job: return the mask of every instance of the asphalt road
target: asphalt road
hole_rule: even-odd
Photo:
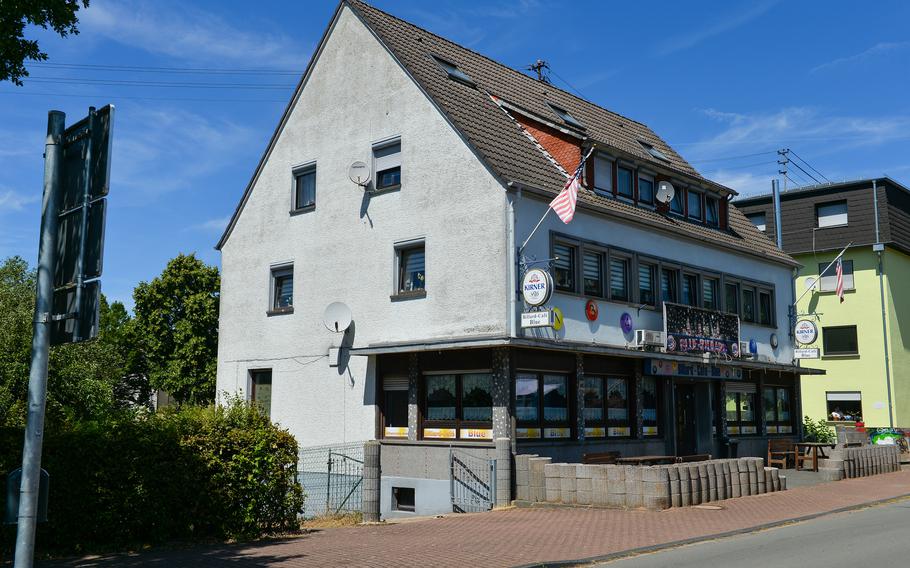
[[[910,565],[910,499],[890,504],[844,513],[768,530],[700,543],[600,564],[606,568],[722,567],[755,568],[779,567],[820,568],[872,568]]]

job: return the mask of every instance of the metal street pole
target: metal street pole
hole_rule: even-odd
[[[29,380],[27,421],[24,444],[14,568],[31,568],[34,560],[35,532],[37,519],[42,447],[44,429],[48,366],[53,303],[58,213],[58,206],[62,181],[63,162],[62,158],[65,124],[65,113],[58,111],[49,111],[45,152],[45,170],[37,274],[37,291],[33,327],[33,339]]]

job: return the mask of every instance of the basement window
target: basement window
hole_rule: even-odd
[[[399,487],[392,487],[392,508],[397,511],[414,512],[415,510],[415,488]]]
[[[463,71],[455,64],[434,55],[433,58],[443,71],[445,71],[449,78],[465,84],[472,87],[476,85],[472,78]]]
[[[554,105],[550,103],[548,104],[555,114],[556,114],[566,123],[577,128],[585,129],[584,126],[574,117],[566,110],[560,107]]]

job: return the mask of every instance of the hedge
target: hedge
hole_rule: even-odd
[[[38,526],[37,546],[45,552],[64,553],[128,548],[172,541],[188,541],[204,539],[249,539],[299,528],[298,516],[303,504],[302,490],[297,480],[298,445],[289,433],[276,427],[254,407],[236,401],[227,407],[188,408],[138,416],[132,415],[82,423],[46,433],[42,466],[50,473],[49,521]],[[0,430],[0,473],[5,488],[5,474],[19,466],[21,458],[22,430]],[[14,544],[15,527],[3,527],[0,545],[7,553]],[[5,491],[0,492],[0,511],[5,504]]]

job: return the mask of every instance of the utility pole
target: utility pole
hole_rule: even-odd
[[[550,83],[549,75],[548,74],[550,69],[548,63],[542,59],[538,59],[535,63],[527,67],[526,69],[536,72],[538,81],[546,83]]]
[[[788,148],[784,148],[777,151],[777,152],[780,157],[778,160],[778,164],[780,165],[779,174],[783,176],[783,181],[784,185],[783,190],[785,193],[787,190],[788,172],[788,165],[790,160],[788,156],[790,151]]]
[[[39,245],[37,275],[37,291],[33,325],[33,338],[28,393],[27,422],[23,450],[23,459],[14,568],[29,568],[33,565],[41,470],[41,459],[44,429],[50,340],[53,305],[58,217],[58,206],[62,184],[65,113],[58,111],[50,111],[45,146],[45,166],[41,229]]]

